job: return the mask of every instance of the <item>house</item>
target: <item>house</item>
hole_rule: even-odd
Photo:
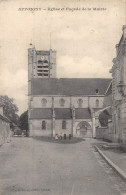
[[[112,74],[112,121],[114,136],[114,142],[117,142],[122,143],[125,148],[126,148],[126,86],[125,88],[126,84],[126,25],[124,25],[122,29],[123,31],[122,36],[119,42],[120,43],[116,45],[116,56],[113,60],[113,65],[111,70],[110,71]]]
[[[4,143],[9,141],[10,137],[10,121],[3,113],[3,106],[0,106],[0,145],[4,144]]]

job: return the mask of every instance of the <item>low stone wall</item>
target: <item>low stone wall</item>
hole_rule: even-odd
[[[4,144],[5,142],[9,142],[10,140],[10,135],[11,137],[10,133],[11,134],[9,123],[1,122],[0,120],[0,146]]]
[[[97,139],[101,139],[106,140],[112,142],[113,140],[114,135],[113,134],[112,129],[109,127],[100,127],[96,128],[96,137]]]

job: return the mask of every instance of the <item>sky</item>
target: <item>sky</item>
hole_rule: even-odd
[[[115,45],[118,44],[122,34],[122,26],[126,24],[126,0],[51,0],[0,0],[0,25],[1,29],[0,34],[0,95],[7,95],[11,98],[14,98],[14,103],[16,103],[19,108],[19,115],[27,110],[28,104],[28,53],[27,51],[31,42],[35,46],[36,50],[46,50],[53,49],[57,51],[57,78],[109,78],[112,76],[109,72],[113,64],[112,60],[116,55]],[[18,8],[40,8],[39,11],[22,11]],[[93,10],[93,8],[105,8],[101,10]]]

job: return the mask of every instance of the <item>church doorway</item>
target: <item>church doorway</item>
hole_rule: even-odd
[[[80,121],[82,122],[78,123],[76,130],[76,134],[80,137],[92,137],[92,132],[90,124],[86,121]]]

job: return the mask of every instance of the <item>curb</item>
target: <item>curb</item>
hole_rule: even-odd
[[[116,172],[119,176],[121,176],[122,179],[126,181],[126,173],[115,164],[101,151],[97,146],[94,146],[95,148],[104,159]]]

